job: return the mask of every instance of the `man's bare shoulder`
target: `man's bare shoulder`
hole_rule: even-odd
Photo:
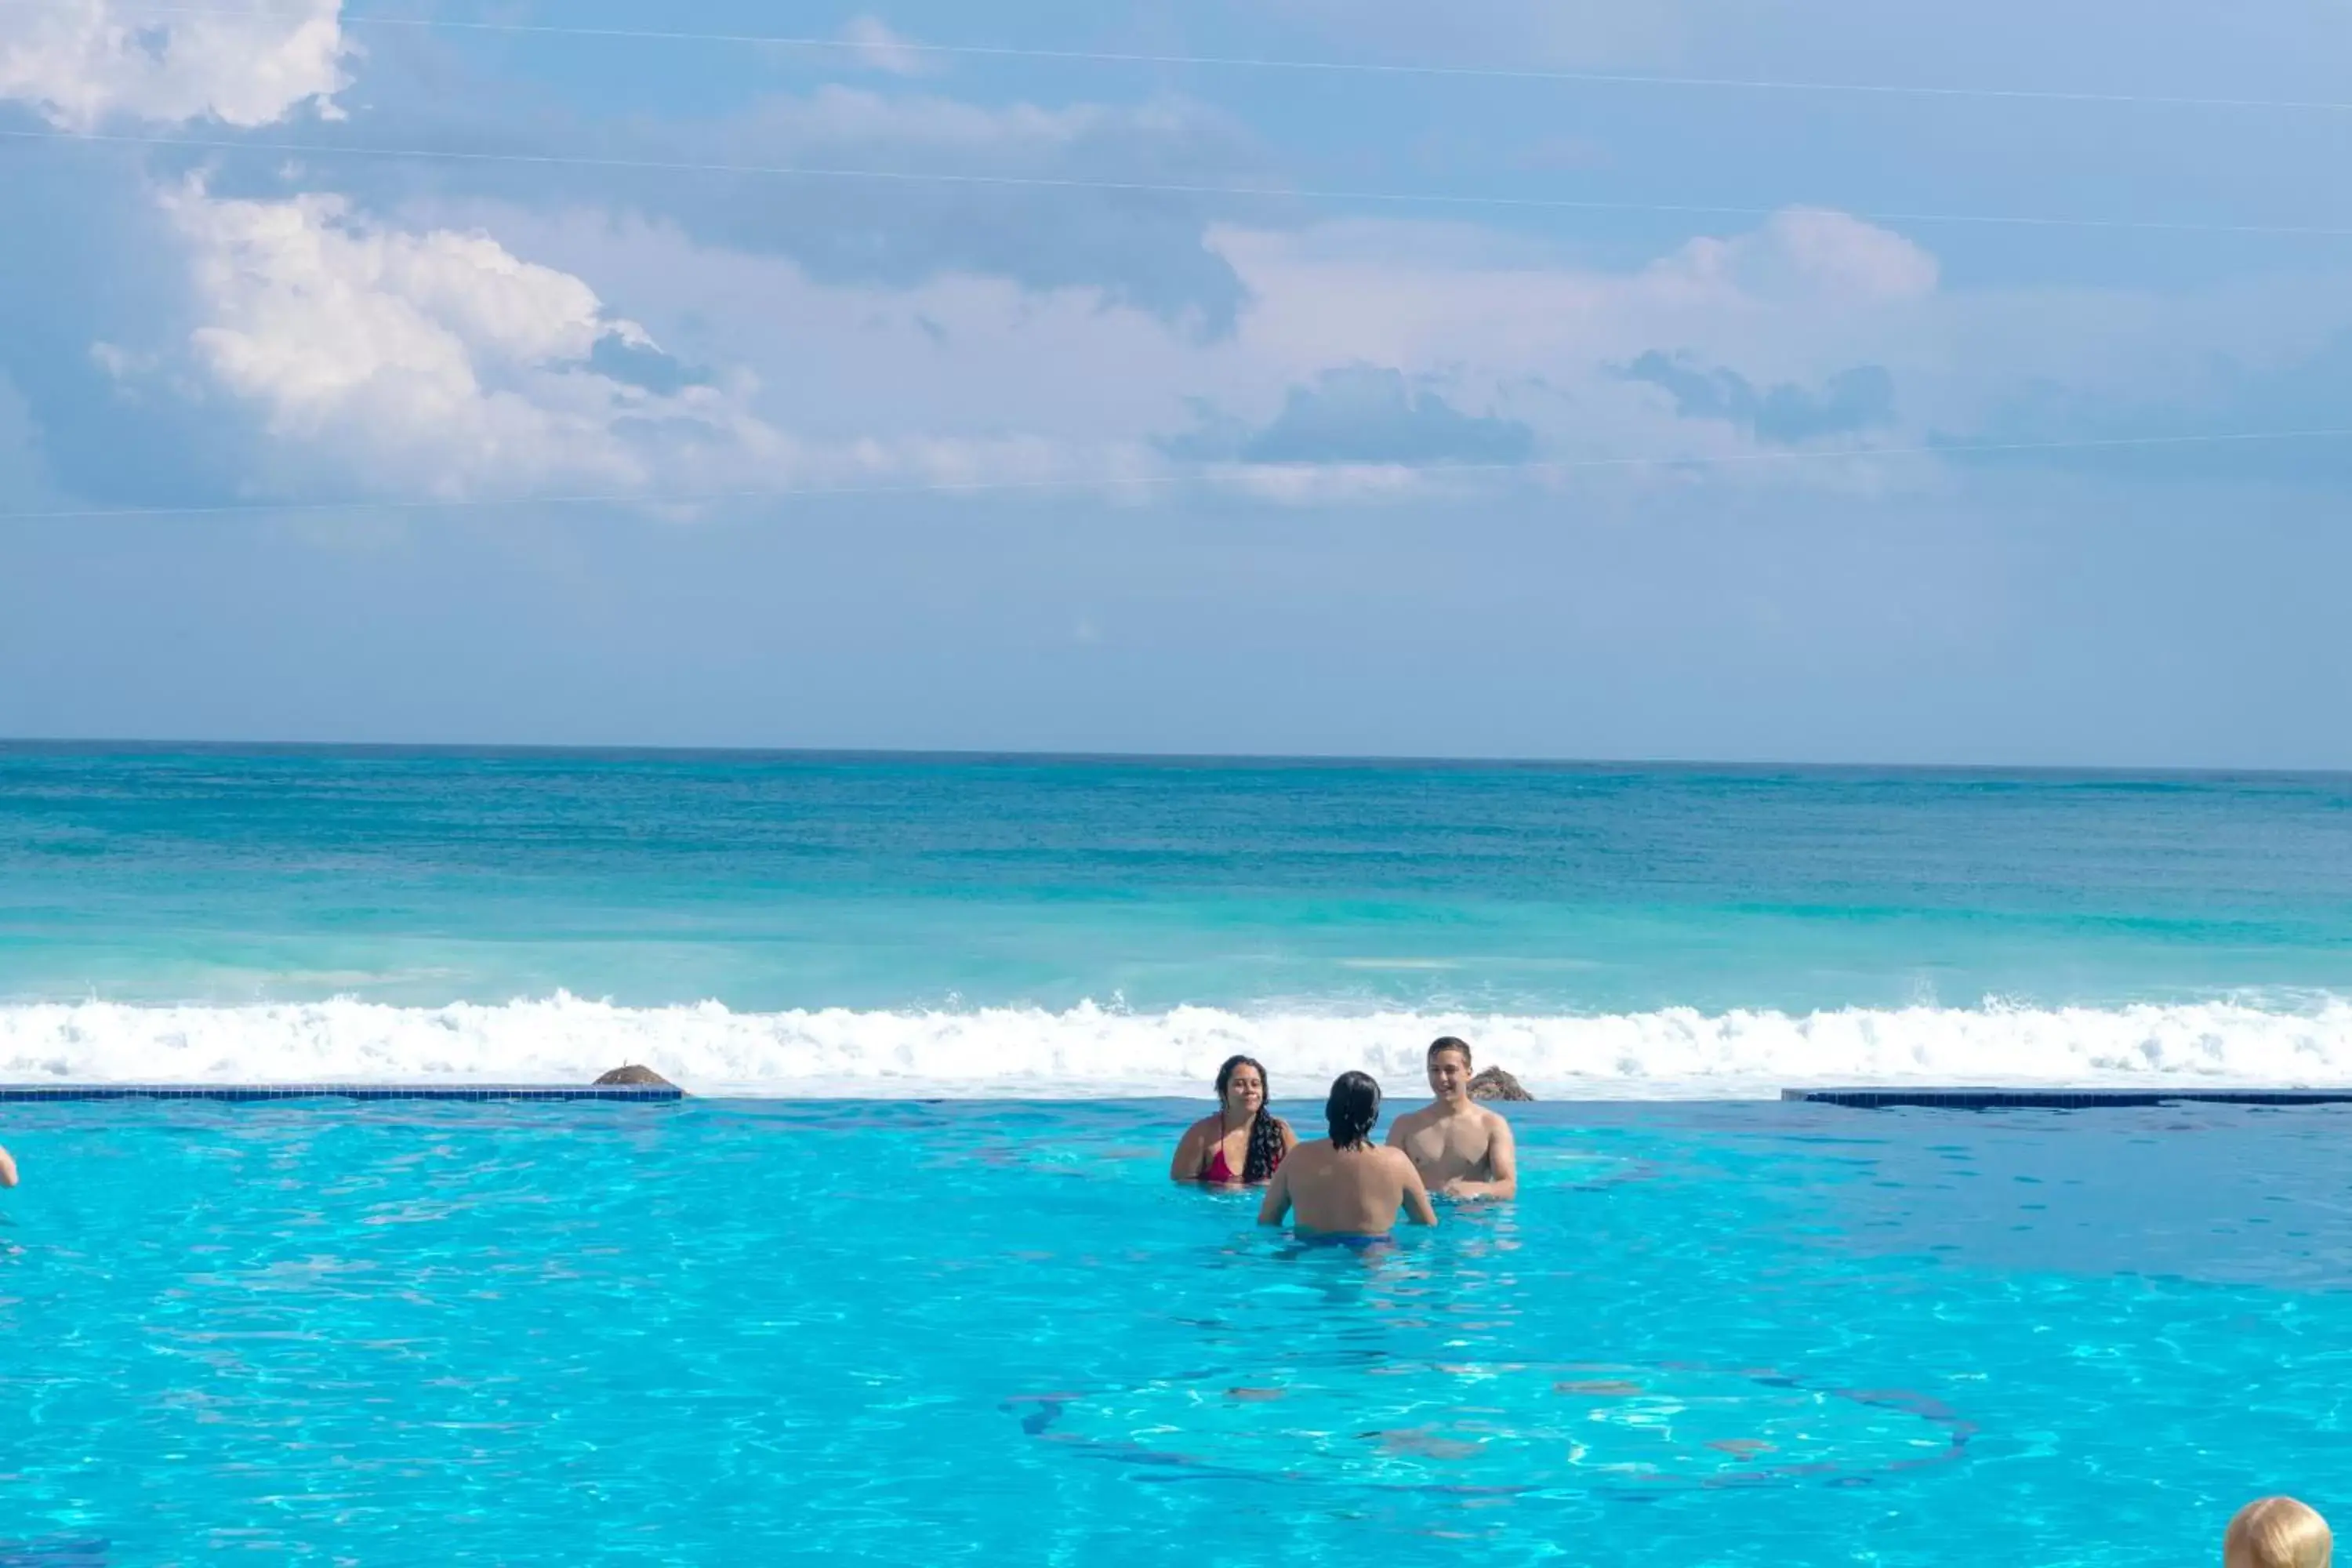
[[[1391,1122],[1392,1133],[1402,1134],[1416,1131],[1434,1120],[1442,1108],[1433,1102],[1418,1110],[1397,1116]]]
[[[1510,1125],[1507,1118],[1485,1104],[1474,1102],[1473,1107],[1484,1124],[1491,1131],[1498,1129],[1507,1131]]]

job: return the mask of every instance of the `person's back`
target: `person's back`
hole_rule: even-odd
[[[1418,1224],[1433,1225],[1436,1217],[1426,1190],[1411,1160],[1400,1151],[1373,1145],[1370,1136],[1379,1114],[1380,1089],[1369,1075],[1349,1071],[1335,1081],[1325,1107],[1330,1137],[1299,1145],[1276,1171],[1260,1210],[1260,1223],[1279,1224],[1292,1212],[1299,1231],[1349,1237],[1383,1236],[1393,1229],[1400,1206]]]

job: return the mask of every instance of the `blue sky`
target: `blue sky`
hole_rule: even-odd
[[[0,0],[0,734],[2352,767],[2350,440],[2352,384],[2352,16],[2333,3],[1985,5],[1948,13],[1854,3],[1298,0],[1154,5],[376,4]]]

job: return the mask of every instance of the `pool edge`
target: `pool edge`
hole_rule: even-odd
[[[485,1085],[320,1082],[291,1084],[0,1084],[0,1103],[26,1103],[151,1100],[249,1102],[320,1100],[389,1100],[676,1102],[685,1098],[684,1091],[670,1085]]]
[[[1963,1087],[1919,1088],[1870,1087],[1783,1088],[1780,1100],[1871,1110],[1904,1108],[1969,1110],[2013,1109],[2087,1109],[2147,1107],[2189,1102],[2274,1106],[2352,1103],[2352,1087],[2326,1089],[2167,1088]]]

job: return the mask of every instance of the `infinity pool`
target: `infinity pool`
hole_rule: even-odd
[[[2022,1564],[2205,1563],[2238,1503],[2282,1489],[2352,1517],[2352,1116],[2338,1109],[1876,1114],[1777,1104],[1534,1107],[1522,1113],[1525,1196],[1370,1253],[1307,1246],[1255,1229],[1252,1201],[1171,1187],[1164,1161],[1185,1106],[826,1105],[697,1101],[681,1106],[13,1107],[0,1129],[27,1183],[0,1197],[0,1563],[172,1563],[226,1551],[297,1563],[755,1563],[806,1553],[841,1563],[1139,1564],[1268,1562]]]

